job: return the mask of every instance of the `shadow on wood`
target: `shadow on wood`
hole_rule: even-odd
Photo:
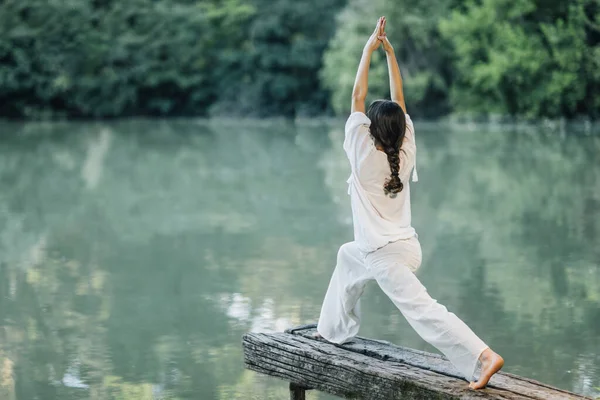
[[[494,376],[486,389],[477,391],[468,390],[468,382],[461,378],[447,359],[438,355],[394,345],[388,342],[358,337],[343,345],[332,344],[322,339],[315,339],[311,336],[317,331],[314,324],[289,329],[284,333],[248,333],[243,336],[244,360],[246,368],[290,381],[290,399],[305,400],[305,389],[315,389],[342,397],[374,400],[441,399],[524,399],[535,400],[540,399],[590,400],[592,399],[549,386],[534,380],[502,372]]]

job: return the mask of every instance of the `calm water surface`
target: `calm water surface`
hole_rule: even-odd
[[[340,244],[352,239],[351,213],[345,184],[348,168],[341,146],[343,121],[328,123],[165,121],[138,120],[107,123],[2,124],[0,133],[0,399],[287,399],[287,383],[243,370],[241,335],[249,331],[280,331],[291,326],[316,321]],[[419,233],[424,255],[420,276],[433,296],[453,310],[506,359],[506,370],[589,396],[600,396],[600,135],[548,127],[496,128],[417,123],[419,183],[412,185],[414,225]],[[363,298],[364,323],[359,334],[435,352],[415,334],[376,284],[371,282]],[[333,399],[325,394],[309,393],[309,399]]]

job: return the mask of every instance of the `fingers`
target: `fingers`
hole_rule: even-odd
[[[383,17],[380,17],[377,22],[374,32],[375,33],[377,34],[381,29],[381,28],[383,21]]]
[[[377,37],[384,35],[385,33],[386,18],[383,16],[378,19],[378,20],[376,28],[375,33]]]
[[[381,16],[378,20],[374,31],[372,37],[373,38],[377,39],[377,40],[385,43],[387,40],[386,34],[385,32],[385,28],[387,20],[386,20],[385,16]]]

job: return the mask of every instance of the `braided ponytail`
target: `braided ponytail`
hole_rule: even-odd
[[[396,148],[390,146],[385,148],[385,153],[386,153],[391,172],[391,177],[385,182],[384,189],[384,193],[392,198],[395,198],[397,194],[403,190],[403,184],[399,176],[399,166],[400,162],[399,155],[399,149],[394,149]]]
[[[371,120],[370,131],[373,138],[378,145],[386,153],[391,172],[391,177],[386,180],[384,186],[384,193],[392,198],[396,197],[398,193],[402,191],[404,186],[399,176],[400,162],[400,153],[402,143],[405,135],[406,121],[404,112],[398,104],[392,101],[386,100],[375,100],[369,107],[367,111],[367,117]]]

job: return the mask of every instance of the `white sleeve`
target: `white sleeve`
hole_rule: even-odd
[[[353,112],[348,118],[345,125],[345,137],[343,147],[350,161],[352,168],[356,169],[360,160],[363,159],[365,154],[371,150],[372,142],[369,129],[371,122],[369,118],[362,112]]]
[[[413,169],[413,176],[412,181],[417,183],[418,177],[416,169],[416,146],[414,125],[409,115],[405,113],[406,121],[406,128],[404,140],[401,146],[400,159],[400,177],[408,177],[411,169]]]

